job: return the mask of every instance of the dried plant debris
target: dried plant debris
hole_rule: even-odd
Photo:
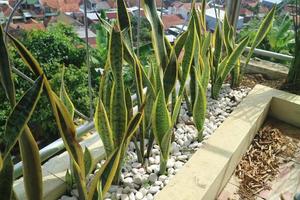
[[[269,125],[267,125],[261,129],[255,137],[253,141],[248,150],[237,167],[235,174],[240,180],[240,183],[238,193],[241,199],[254,199],[256,194],[258,194],[264,190],[270,190],[270,181],[272,181],[278,173],[279,164],[289,161],[294,155],[298,147],[297,143],[290,138],[282,134],[279,129],[273,128]]]

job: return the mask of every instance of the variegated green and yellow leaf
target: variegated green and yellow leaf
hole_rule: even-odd
[[[122,148],[121,148],[123,144],[113,152],[112,153],[107,159],[106,162],[102,165],[100,169],[95,175],[92,181],[91,182],[90,187],[88,193],[88,200],[93,200],[95,194],[97,194],[96,189],[97,191],[97,186],[99,181],[101,181],[102,187],[101,185],[102,192],[101,196],[105,196],[105,195],[109,189],[116,174],[119,165]]]
[[[162,141],[165,134],[167,134],[168,131],[171,125],[171,121],[169,112],[167,108],[167,106],[165,102],[165,97],[163,91],[159,91],[154,104],[153,106],[152,117],[152,125],[153,131],[156,141],[160,147],[162,145]]]
[[[248,64],[253,53],[255,48],[258,46],[268,33],[270,30],[272,26],[275,13],[276,9],[276,6],[274,6],[264,19],[260,25],[260,26],[252,43],[251,49],[250,50],[247,56],[246,62],[245,63],[245,67]]]
[[[1,57],[0,62],[0,79],[5,93],[11,104],[12,105],[14,105],[15,101],[15,89],[14,84],[12,79],[12,75],[10,66],[8,54],[6,46],[4,39],[3,30],[1,25],[0,27],[0,53]]]
[[[20,150],[23,164],[23,176],[25,189],[27,198],[30,199],[42,200],[43,198],[43,191],[42,176],[41,163],[39,153],[39,149],[37,143],[36,143],[32,134],[28,126],[26,124],[24,131],[20,136],[19,143]]]
[[[94,163],[93,164],[93,159],[91,153],[87,147],[86,147],[84,151],[84,160],[85,172],[85,176],[89,175],[92,171]]]
[[[189,32],[188,31],[184,31],[178,38],[177,36],[174,46],[174,48],[177,59],[178,58],[183,48],[187,38]]]
[[[10,200],[12,199],[13,187],[13,163],[10,155],[8,155],[4,161],[3,159],[3,166],[1,171],[0,169],[0,189],[1,199],[6,200]]]
[[[177,61],[176,57],[175,52],[176,51],[172,50],[171,56],[169,60],[169,62],[165,71],[163,79],[163,82],[165,94],[166,99],[168,99],[169,96],[173,90],[175,86],[177,80],[178,74],[178,70]]]
[[[197,88],[195,102],[193,108],[193,120],[198,131],[198,139],[201,140],[202,140],[202,133],[205,120],[206,108],[206,93],[204,88],[199,80],[197,80]]]
[[[0,151],[0,172],[2,170],[3,164],[3,159]]]
[[[108,156],[112,153],[115,148],[115,146],[113,140],[113,134],[110,125],[109,121],[105,108],[101,99],[99,99],[98,104],[96,109],[95,118],[94,116],[95,127],[104,145],[105,151],[107,156]]]
[[[30,70],[34,72],[36,76],[39,76],[43,74],[42,69],[40,66],[40,65],[37,60],[33,57],[26,47],[19,41],[11,35],[8,32],[7,34],[12,41],[14,46],[15,46],[19,53],[25,63],[29,68]]]
[[[240,57],[248,43],[249,39],[250,38],[245,38],[244,40],[240,42],[230,55],[226,63],[226,65],[224,65],[224,68],[220,68],[220,74],[217,75],[224,81],[227,76],[229,73],[237,63]]]
[[[142,0],[142,4],[145,12],[145,14],[151,26],[152,40],[153,46],[158,64],[164,71],[166,67],[168,62],[168,56],[165,41],[164,30],[162,22],[157,13],[156,5],[154,0]]]
[[[30,119],[33,112],[41,94],[43,86],[43,78],[41,75],[35,82],[31,88],[24,94],[20,100],[13,109],[8,118],[6,122],[5,129],[4,137],[6,146],[5,149],[5,154],[4,159],[10,152],[10,151],[16,143],[19,137],[23,132],[25,127]]]
[[[110,121],[112,132],[114,135],[114,145],[119,146],[124,136],[125,131],[127,126],[127,112],[125,95],[125,91],[122,71],[123,63],[123,46],[121,38],[121,33],[114,29],[111,36],[110,45],[110,62],[113,74],[114,82],[112,89],[110,104]]]
[[[72,120],[74,117],[75,108],[67,92],[65,87],[64,80],[65,67],[63,65],[63,68],[61,80],[60,94],[60,98],[66,107],[68,111],[71,116]]]
[[[196,42],[195,37],[195,26],[193,20],[192,18],[189,27],[189,34],[186,40],[186,42],[184,48],[184,54],[181,66],[182,70],[181,83],[181,85],[179,93],[180,95],[182,94],[185,87],[185,84],[189,74],[192,63],[194,57],[194,53],[195,43]]]

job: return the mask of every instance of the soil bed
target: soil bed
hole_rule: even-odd
[[[299,182],[295,182],[292,178],[288,178],[290,188],[285,188],[283,183],[287,181],[286,175],[291,175],[295,172],[300,173],[300,162],[298,162],[300,157],[300,129],[277,120],[271,118],[266,120],[264,125],[254,138],[253,142],[235,170],[234,174],[219,197],[219,200],[228,199],[270,199],[275,197],[275,199],[292,199],[296,192],[299,192]]]

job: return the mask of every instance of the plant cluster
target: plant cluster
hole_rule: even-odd
[[[212,89],[212,97],[217,98],[224,81],[231,75],[233,86],[237,86],[243,74],[243,67],[240,63],[240,57],[249,41],[249,37],[244,39],[236,46],[233,26],[229,24],[227,17],[221,22],[217,23],[215,32],[211,33],[206,29],[205,14],[205,0],[200,10],[195,8],[195,2],[193,4],[187,30],[180,35],[172,46],[165,36],[162,22],[157,13],[157,9],[154,0],[143,0],[142,4],[151,28],[152,47],[155,55],[155,60],[149,64],[148,71],[144,70],[143,64],[136,54],[133,43],[133,32],[131,26],[131,21],[124,0],[117,0],[118,13],[116,22],[110,24],[100,18],[101,25],[109,36],[107,42],[108,49],[104,71],[100,78],[99,95],[94,120],[96,128],[104,145],[106,153],[106,160],[87,188],[86,177],[92,171],[93,160],[87,148],[84,152],[76,138],[75,127],[73,120],[74,107],[64,86],[65,78],[63,72],[61,76],[60,95],[56,94],[40,64],[25,46],[12,36],[8,34],[11,41],[18,51],[22,59],[35,78],[35,82],[20,100],[16,103],[14,84],[11,73],[7,50],[1,34],[0,40],[1,55],[5,55],[0,64],[1,82],[12,108],[12,112],[8,118],[5,129],[5,149],[0,154],[0,193],[5,195],[4,199],[14,199],[14,194],[12,189],[13,173],[10,152],[18,140],[24,165],[23,172],[26,192],[28,199],[42,199],[42,188],[41,165],[39,158],[37,145],[27,125],[42,92],[46,96],[51,108],[57,128],[71,159],[71,173],[67,172],[66,178],[67,182],[75,182],[82,200],[102,199],[112,183],[118,183],[121,170],[127,148],[130,141],[134,141],[139,161],[146,166],[154,141],[160,146],[160,174],[166,173],[166,167],[170,152],[170,146],[173,136],[173,128],[177,120],[182,101],[186,101],[193,117],[194,123],[198,131],[198,139],[202,141],[202,134],[206,110],[206,92],[210,81]],[[247,64],[254,49],[262,40],[271,27],[275,9],[272,10],[263,21],[254,39],[250,52],[247,56]],[[123,70],[126,65],[132,68],[134,75],[134,89],[137,95],[136,101],[132,101],[129,88],[125,84],[123,76]]]

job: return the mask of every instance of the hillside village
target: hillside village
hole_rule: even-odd
[[[40,1],[34,0],[26,0],[21,5],[19,9],[13,15],[12,21],[9,25],[9,30],[13,33],[23,30],[39,29],[42,30],[46,29],[50,24],[61,22],[72,25],[80,38],[85,38],[83,0],[44,0]],[[176,0],[156,0],[157,11],[161,17],[168,39],[172,42],[181,31],[185,29],[191,8],[191,3],[187,3]],[[264,17],[273,5],[281,3],[283,0],[243,0],[240,11],[240,15],[237,26],[238,29],[242,28],[244,23],[245,23],[255,16]],[[114,20],[117,16],[116,6],[116,2],[112,0],[103,1],[99,0],[88,0],[87,5],[87,17],[89,26],[98,23],[97,11],[98,15],[101,10],[105,12],[108,21]],[[221,21],[224,16],[225,2],[224,0],[218,0],[214,1],[208,1],[206,10],[207,24],[208,28],[213,31],[216,21],[216,9]],[[5,24],[17,2],[16,0],[0,0],[0,23]],[[139,16],[138,2],[137,0],[126,0],[128,11],[132,16]],[[91,30],[88,31],[89,43],[93,48],[96,44],[96,33]],[[144,18],[144,13],[142,8],[139,15]],[[287,3],[285,10],[289,11],[289,6]],[[196,3],[196,7],[200,7],[201,3]]]

